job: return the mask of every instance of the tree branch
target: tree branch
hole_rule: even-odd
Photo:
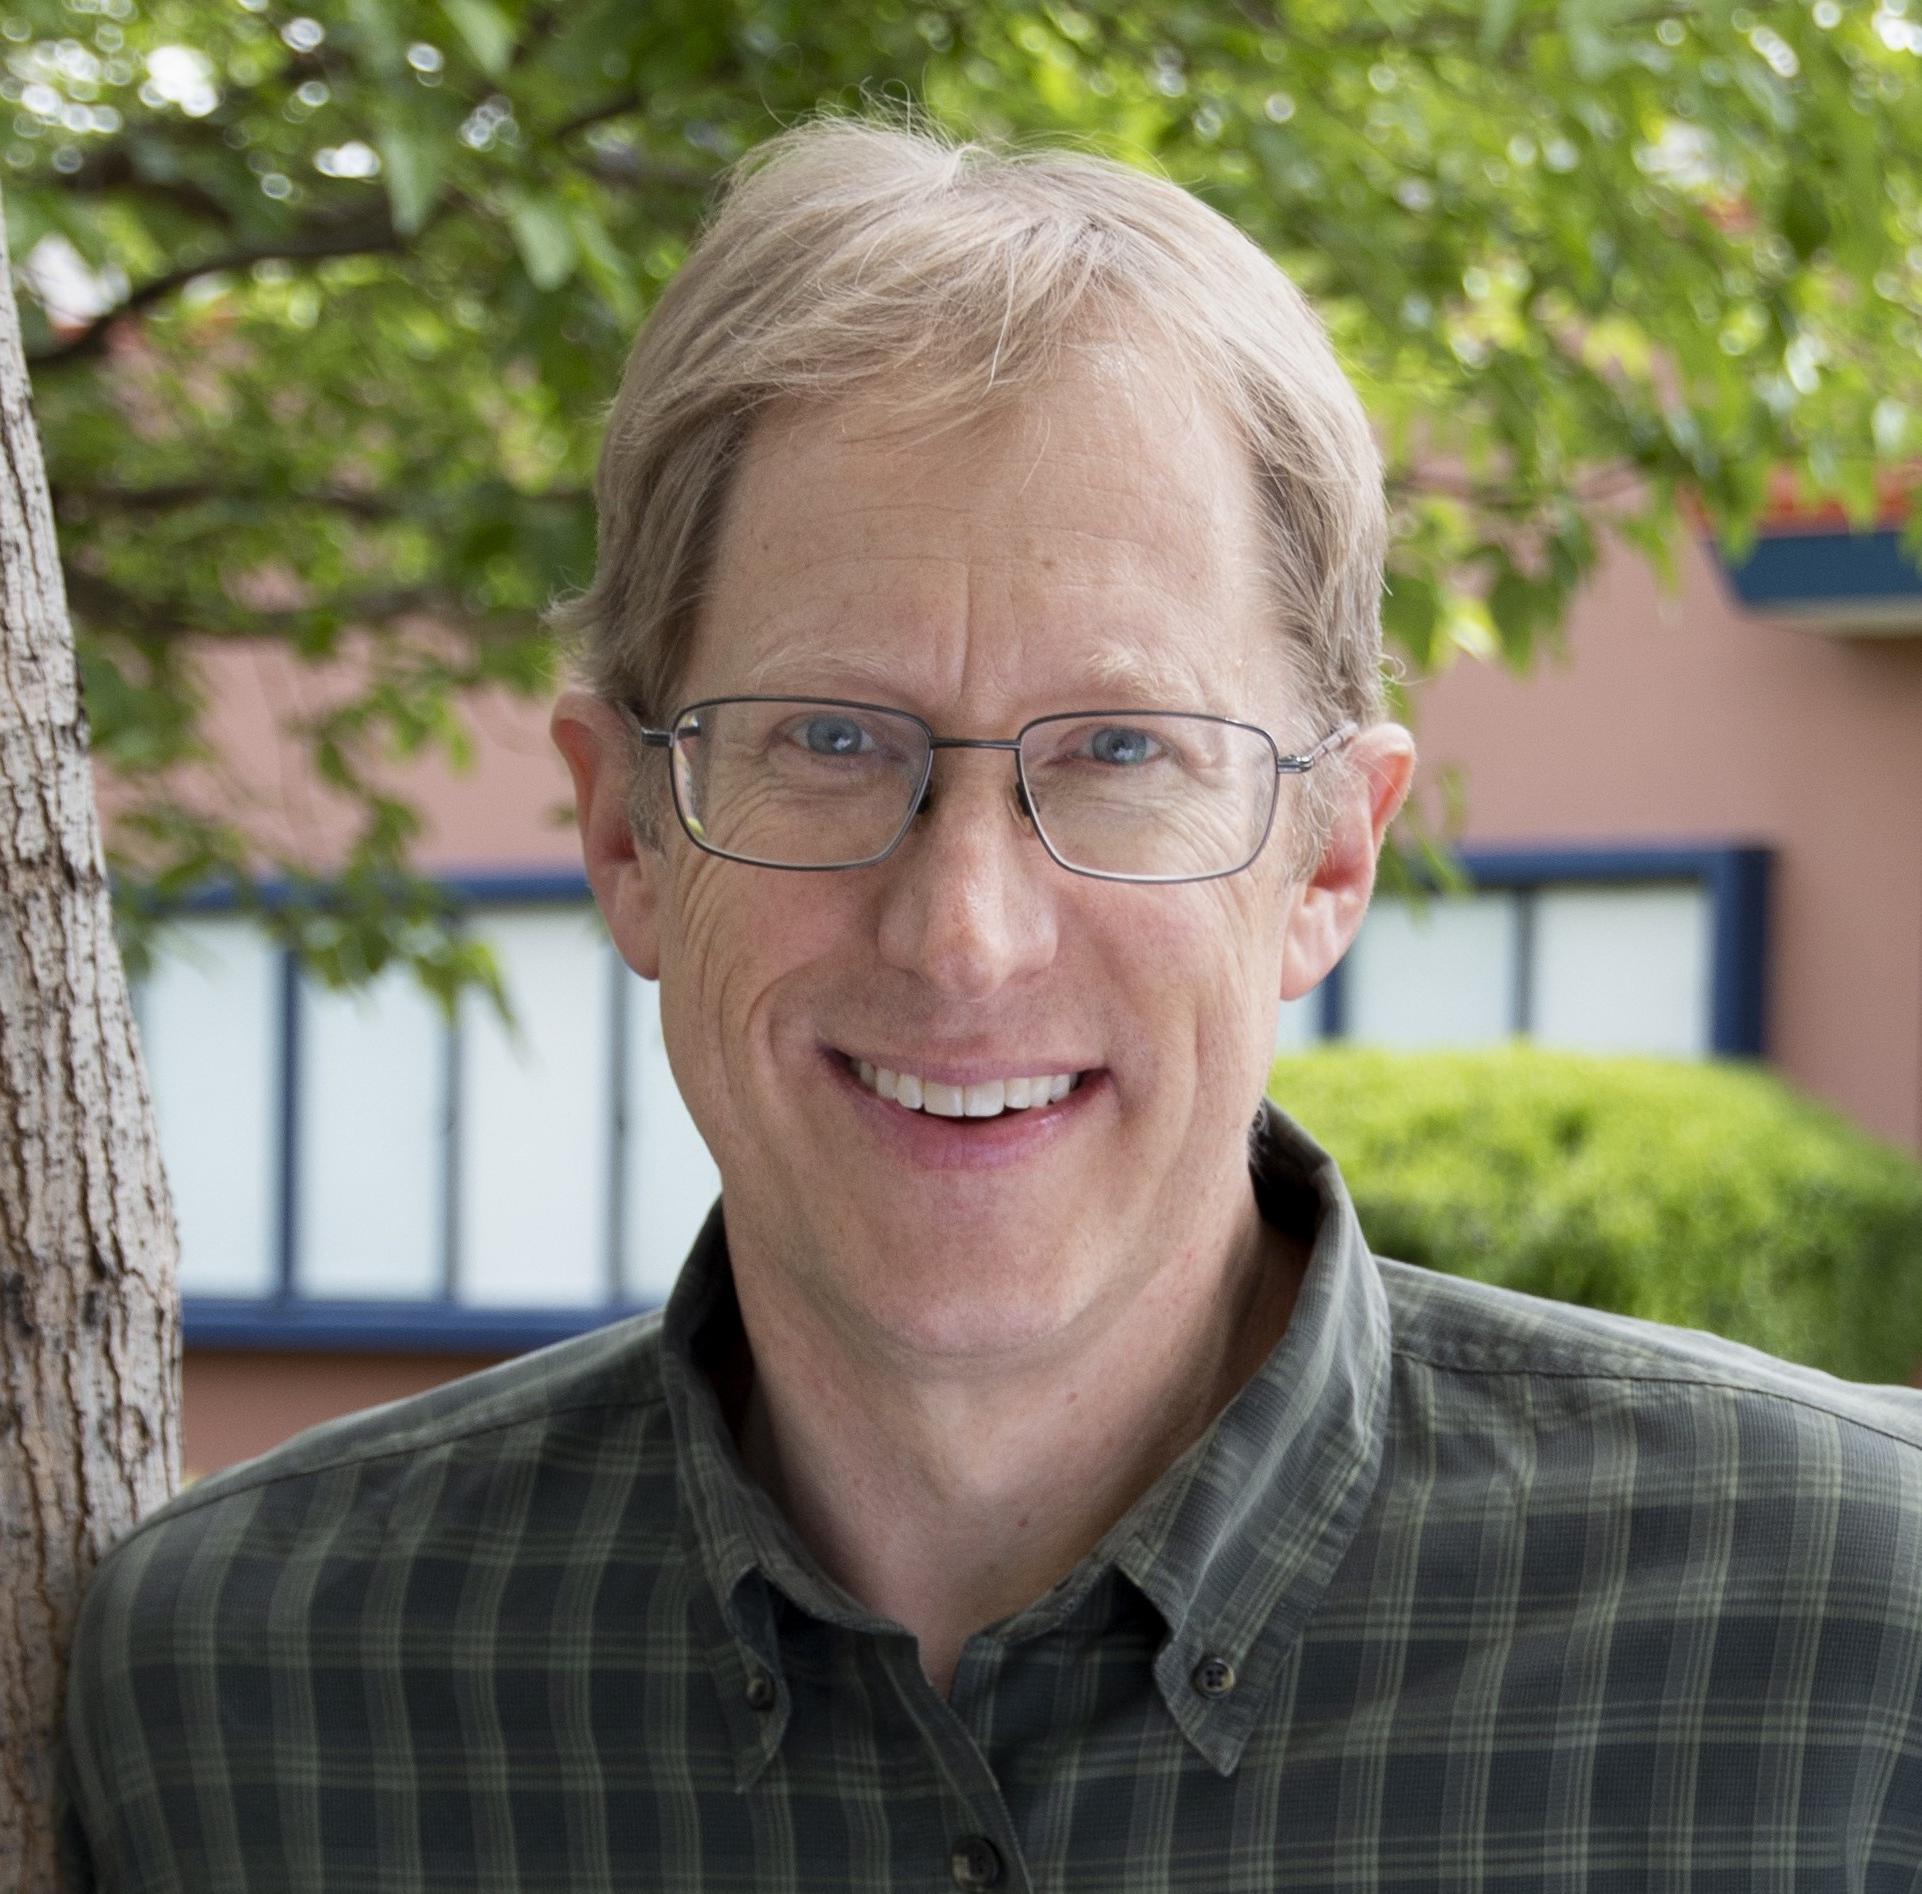
[[[395,229],[384,203],[378,212],[350,220],[331,221],[292,230],[284,236],[234,248],[164,272],[133,288],[121,301],[102,312],[67,339],[28,358],[34,372],[70,365],[99,353],[112,329],[126,318],[204,275],[247,268],[266,260],[316,260],[339,256],[403,251],[408,245]]]
[[[562,142],[599,123],[638,110],[642,102],[638,92],[630,89],[585,109],[552,127],[545,136],[556,142]]]
[[[479,612],[444,587],[426,583],[377,589],[349,597],[327,598],[305,607],[258,609],[227,606],[231,618],[215,621],[205,598],[139,593],[101,576],[68,566],[63,568],[68,601],[93,624],[148,643],[161,644],[200,638],[229,642],[282,639],[323,612],[338,614],[345,629],[377,627],[404,616],[424,616],[479,643],[509,642],[529,636],[535,622],[532,612]]]
[[[1437,469],[1389,475],[1383,484],[1390,501],[1426,494],[1444,495],[1490,513],[1524,516],[1537,512],[1554,495],[1546,488],[1528,491],[1457,478]],[[1650,469],[1632,461],[1616,461],[1593,468],[1568,486],[1568,497],[1585,506],[1631,491],[1650,476]]]
[[[603,183],[620,188],[639,189],[662,187],[700,192],[709,190],[715,181],[712,174],[646,157],[631,147],[617,149],[591,149],[586,153],[570,155],[568,162]]]
[[[94,148],[79,167],[62,180],[61,190],[86,195],[102,195],[112,192],[126,192],[169,204],[196,217],[210,219],[225,228],[232,228],[233,210],[204,187],[186,178],[156,178],[143,174],[134,161],[132,152],[122,140]]]
[[[420,517],[428,513],[460,513],[471,509],[478,490],[490,498],[510,498],[514,503],[580,507],[591,503],[592,494],[585,488],[552,488],[530,492],[500,487],[467,490],[434,497],[436,503],[426,509],[395,497],[391,491],[370,492],[339,486],[322,486],[272,496],[273,507],[321,506],[371,520]],[[53,493],[56,517],[86,517],[92,510],[147,513],[218,501],[259,507],[263,498],[257,488],[225,486],[215,481],[181,481],[139,486],[109,484],[89,487],[56,486]]]

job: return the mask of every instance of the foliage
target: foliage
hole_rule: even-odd
[[[1922,1363],[1922,1167],[1754,1067],[1576,1055],[1516,1045],[1484,1052],[1408,1054],[1332,1046],[1277,1061],[1270,1091],[1340,1162],[1371,1245],[1382,1254],[1531,1293],[1715,1333],[1861,1380],[1907,1382]]]
[[[278,640],[310,660],[356,650],[364,686],[300,733],[319,779],[359,803],[363,827],[345,868],[364,892],[348,961],[376,967],[388,952],[465,977],[429,898],[401,876],[416,823],[378,779],[391,757],[470,754],[462,697],[478,684],[546,688],[538,607],[589,575],[597,426],[635,324],[682,256],[726,161],[809,108],[887,97],[963,130],[1063,136],[1167,169],[1260,238],[1315,300],[1380,427],[1396,505],[1389,636],[1422,671],[1465,651],[1523,667],[1553,634],[1608,529],[1666,563],[1694,503],[1735,538],[1751,528],[1774,467],[1869,516],[1879,470],[1922,451],[1922,148],[1914,138],[1922,26],[1835,0],[1741,8],[1603,0],[885,0],[855,8],[786,0],[316,0],[18,0],[4,22],[0,166],[96,747],[143,811],[113,830],[121,872],[174,884],[220,869],[243,879],[260,853],[227,809],[180,794],[173,765],[208,754],[194,653],[210,641]],[[71,301],[51,239],[109,286],[107,307],[56,323],[50,305]],[[311,902],[290,901],[273,923],[305,943]]]

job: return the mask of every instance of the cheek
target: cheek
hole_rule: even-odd
[[[662,1031],[670,1065],[691,1113],[711,1144],[721,1134],[742,1036],[765,981],[755,955],[765,936],[753,923],[748,890],[737,886],[734,866],[691,851],[677,866],[667,904],[668,918],[663,930],[660,1003]]]
[[[1106,950],[1097,979],[1122,1002],[1114,1039],[1123,1072],[1151,1073],[1181,1094],[1222,1085],[1234,1096],[1267,1083],[1276,1009],[1280,1005],[1281,923],[1270,890],[1234,887],[1240,876],[1168,891],[1169,899],[1124,887],[1118,894],[1150,894],[1135,910],[1110,905],[1081,919],[1085,938],[1102,938]]]
[[[1191,892],[1207,892],[1209,898],[1181,911],[1178,925],[1164,929],[1139,958],[1166,1006],[1185,1010],[1200,1076],[1209,1081],[1230,1083],[1237,1090],[1265,1081],[1275,1030],[1282,962],[1281,919],[1271,892],[1258,885],[1238,889],[1233,877],[1216,884],[1198,884]],[[1171,1034],[1179,1029],[1171,1019],[1165,1029]]]
[[[725,959],[725,944],[738,933],[738,922],[731,914],[744,891],[734,884],[740,871],[730,875],[735,866],[690,849],[681,853],[671,867],[666,903],[667,919],[664,929],[664,980],[671,965],[680,984],[701,979],[718,958]]]
[[[662,1030],[672,1069],[698,1125],[712,1137],[721,1134],[724,1118],[745,1106],[757,1060],[764,1060],[780,1027],[775,1015],[785,994],[800,994],[791,978],[821,958],[827,910],[807,877],[768,874],[691,851],[675,868],[664,925],[661,988]]]

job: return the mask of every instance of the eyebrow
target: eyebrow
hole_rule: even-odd
[[[830,696],[841,689],[866,690],[888,699],[901,693],[903,669],[900,655],[851,647],[803,658],[793,650],[774,649],[746,668],[739,689],[746,694],[799,695],[821,690]],[[1085,657],[1068,692],[1120,693],[1141,701],[1180,710],[1200,706],[1198,680],[1184,668],[1127,646],[1101,646]],[[822,674],[831,680],[831,686],[820,682]],[[1099,707],[1091,696],[1088,707]]]

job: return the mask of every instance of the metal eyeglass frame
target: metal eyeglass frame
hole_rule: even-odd
[[[634,702],[622,705],[635,718],[643,745],[672,752],[684,724],[704,710],[727,704],[791,704],[886,714],[916,725],[925,735],[927,752],[919,781],[908,799],[908,812],[892,839],[877,853],[849,862],[801,863],[771,861],[718,848],[695,833],[682,802],[677,772],[670,766],[669,778],[677,819],[692,845],[717,858],[787,872],[834,872],[877,865],[892,856],[927,806],[935,752],[946,749],[1007,751],[1014,754],[1020,811],[1053,861],[1068,872],[1096,879],[1141,884],[1168,885],[1219,879],[1245,871],[1261,854],[1271,834],[1278,795],[1272,795],[1261,835],[1247,858],[1233,867],[1198,875],[1136,875],[1086,868],[1064,859],[1035,814],[1021,751],[1025,735],[1039,726],[1098,718],[1181,716],[1249,731],[1267,743],[1278,775],[1302,775],[1353,738],[1360,728],[1353,720],[1343,722],[1303,754],[1283,755],[1273,736],[1261,726],[1211,713],[1144,710],[1140,708],[1077,710],[1031,718],[1009,739],[943,738],[924,719],[895,705],[794,695],[739,695],[696,700],[676,711],[667,729],[649,727]]]

